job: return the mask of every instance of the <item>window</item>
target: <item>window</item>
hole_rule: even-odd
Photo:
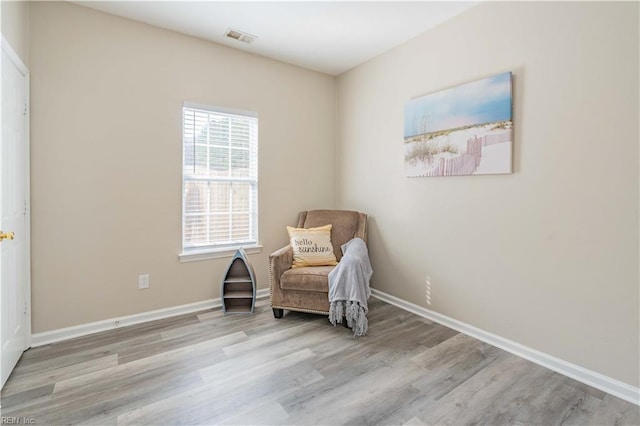
[[[258,119],[256,113],[185,104],[183,108],[183,203],[182,216],[183,252],[180,259],[193,253],[233,251],[239,247],[258,246],[257,213],[257,149]]]

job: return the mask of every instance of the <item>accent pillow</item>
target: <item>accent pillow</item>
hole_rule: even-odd
[[[337,265],[337,261],[333,251],[333,248],[330,237],[332,224],[314,228],[296,228],[287,226],[287,230],[290,238],[290,243],[293,249],[293,263],[292,267],[319,266],[328,266]]]

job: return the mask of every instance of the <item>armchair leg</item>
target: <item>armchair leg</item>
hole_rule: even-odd
[[[279,319],[283,317],[283,309],[277,308],[271,308],[273,309],[273,313],[275,318]]]

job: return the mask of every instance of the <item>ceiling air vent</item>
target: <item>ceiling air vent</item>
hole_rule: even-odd
[[[258,37],[247,33],[233,29],[228,29],[228,30],[225,35],[229,38],[248,44],[251,44]]]

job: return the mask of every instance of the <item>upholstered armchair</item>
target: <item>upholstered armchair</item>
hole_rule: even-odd
[[[293,258],[293,250],[290,244],[270,254],[269,261],[270,295],[273,312],[276,318],[282,318],[284,309],[310,313],[329,314],[328,285],[328,274],[336,266],[313,266],[292,268]],[[314,210],[300,212],[297,228],[313,228],[331,224],[331,241],[336,259],[338,263],[342,257],[341,246],[355,237],[367,241],[367,215],[356,211],[336,210]]]

